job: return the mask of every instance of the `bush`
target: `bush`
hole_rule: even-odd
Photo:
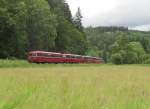
[[[122,64],[123,57],[122,56],[120,53],[116,53],[111,56],[112,63],[117,64]]]
[[[143,63],[143,56],[146,54],[143,47],[142,46],[140,42],[130,42],[122,44],[121,41],[118,47],[117,45],[117,49],[115,48],[114,47],[112,54],[113,52],[112,57],[112,62],[116,64],[139,64]],[[116,55],[113,55],[114,54]]]
[[[148,54],[147,54],[143,56],[143,63],[146,64],[150,64],[150,55]]]
[[[138,62],[139,60],[137,53],[132,51],[128,51],[128,53],[126,53],[126,58],[124,60],[126,59],[126,61],[124,61],[124,64],[131,64],[140,63]]]
[[[147,64],[150,64],[150,58],[148,59],[143,63]]]

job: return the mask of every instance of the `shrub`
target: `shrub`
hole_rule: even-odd
[[[150,64],[150,58],[148,59],[143,63],[147,64]]]
[[[150,54],[147,54],[143,56],[143,63],[146,64],[150,64]]]
[[[112,63],[117,64],[122,64],[123,57],[122,56],[120,53],[116,53],[111,56]]]

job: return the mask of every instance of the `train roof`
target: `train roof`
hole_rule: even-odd
[[[53,54],[60,54],[62,53],[52,52],[40,51],[32,51],[28,53],[45,53],[50,54],[48,53]]]
[[[76,56],[80,56],[82,55],[72,54],[62,54],[65,55]]]
[[[92,58],[99,59],[103,59],[101,58],[90,56],[82,56],[85,58]]]
[[[62,55],[73,56],[86,58],[90,58],[101,59],[102,61],[102,58],[95,57],[91,56],[86,56],[74,54],[66,53],[60,53],[54,52],[40,51],[32,51],[28,53],[41,53],[54,54]]]

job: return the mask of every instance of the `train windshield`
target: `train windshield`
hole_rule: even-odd
[[[29,56],[36,56],[36,53],[29,53]]]

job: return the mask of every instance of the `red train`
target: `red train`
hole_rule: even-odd
[[[104,61],[100,58],[88,56],[85,56],[73,54],[57,53],[53,52],[37,51],[33,51],[28,53],[28,58],[27,58],[30,63],[92,63],[99,64],[103,62]]]

